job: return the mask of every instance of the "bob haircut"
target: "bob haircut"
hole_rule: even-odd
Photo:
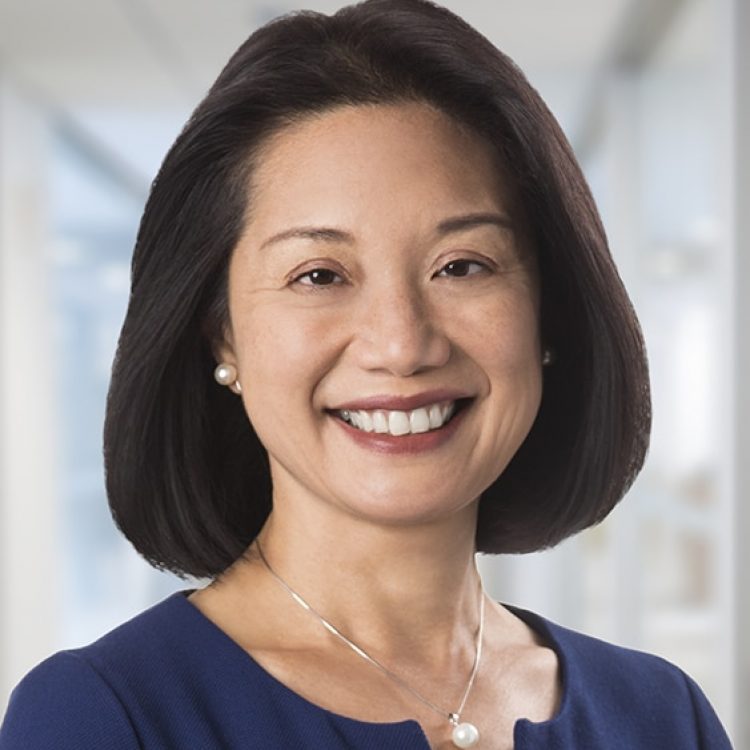
[[[650,424],[648,369],[640,327],[609,252],[606,237],[585,179],[556,120],[513,62],[458,16],[426,0],[366,0],[329,16],[303,11],[279,18],[254,32],[232,57],[171,148],[153,184],[138,233],[132,264],[132,292],[116,355],[107,404],[104,444],[107,490],[113,518],[126,537],[152,565],[184,576],[217,577],[245,552],[270,513],[272,498],[268,458],[239,399],[214,381],[212,346],[220,339],[228,318],[227,267],[252,201],[251,176],[261,148],[271,135],[313,114],[348,105],[426,102],[490,142],[513,183],[539,269],[541,338],[556,354],[555,363],[545,368],[541,406],[532,429],[508,467],[481,496],[476,541],[478,552],[517,553],[542,549],[602,520],[622,497],[641,468],[647,450]]]

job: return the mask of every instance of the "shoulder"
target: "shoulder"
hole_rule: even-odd
[[[86,659],[73,652],[62,651],[47,659],[28,673],[12,692],[6,715],[0,728],[0,750],[40,750],[54,747],[60,750],[82,750],[93,748],[122,750],[139,747],[136,737],[125,710],[108,684]]]
[[[13,690],[0,731],[0,750],[33,750],[45,748],[85,750],[89,748],[122,750],[140,747],[135,728],[140,721],[134,708],[140,703],[139,696],[155,694],[161,681],[171,677],[169,663],[179,663],[182,640],[175,633],[182,625],[174,613],[175,595],[147,610],[85,647],[58,652],[32,669]]]
[[[548,622],[548,628],[563,655],[563,667],[572,679],[583,679],[588,685],[595,684],[602,690],[602,694],[616,700],[619,695],[631,701],[635,699],[653,706],[655,702],[672,702],[677,698],[687,701],[691,701],[691,687],[697,687],[691,678],[676,665],[657,655],[621,646]]]
[[[587,726],[600,737],[613,732],[646,738],[659,737],[671,741],[677,739],[686,747],[730,748],[729,740],[716,714],[702,690],[692,678],[676,665],[656,655],[624,647],[566,628],[528,611],[509,608],[542,636],[557,654],[563,683],[563,702],[558,716],[581,726]]]
[[[539,634],[549,647],[555,651],[561,663],[561,668],[569,678],[585,676],[588,681],[612,684],[612,678],[617,677],[617,685],[623,683],[637,685],[642,689],[646,685],[658,684],[663,686],[671,684],[678,687],[684,685],[687,676],[674,664],[658,656],[618,645],[565,627],[532,612],[515,607],[506,607]]]

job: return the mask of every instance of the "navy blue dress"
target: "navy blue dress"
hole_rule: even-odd
[[[296,750],[430,750],[427,740],[416,720],[379,724],[353,720],[318,707],[281,684],[187,600],[188,590],[173,595],[86,647],[57,653],[33,669],[13,691],[0,733],[0,750]],[[535,614],[510,607],[556,651],[561,665],[563,696],[557,716],[540,724],[520,719],[514,729],[514,748],[607,750],[728,749],[732,745],[700,688],[681,670],[658,657],[624,649],[558,626]]]

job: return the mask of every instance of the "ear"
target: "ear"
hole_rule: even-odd
[[[211,349],[217,364],[227,363],[237,367],[237,358],[234,345],[233,334],[230,326],[227,324],[223,329],[220,336],[214,338],[211,343]]]
[[[222,332],[222,337],[214,342],[211,347],[213,355],[217,365],[222,364],[232,365],[237,371],[237,380],[232,384],[227,386],[236,394],[240,395],[242,391],[240,383],[239,368],[231,332],[228,327]]]
[[[228,342],[220,342],[212,347],[212,350],[216,364],[229,364],[237,366],[237,359],[233,347]]]

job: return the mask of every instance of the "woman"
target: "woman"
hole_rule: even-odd
[[[15,690],[0,738],[1,750],[48,748],[655,748],[727,748],[730,742],[699,688],[674,665],[564,630],[538,616],[487,600],[474,563],[475,552],[523,552],[548,547],[604,518],[631,484],[645,457],[650,417],[647,369],[639,327],[609,254],[602,228],[584,179],[557,124],[513,63],[456,16],[423,0],[370,0],[329,17],[305,12],[278,20],[256,32],[235,54],[164,160],[145,210],[133,261],[132,294],[113,372],[105,433],[108,492],[115,521],[141,554],[158,567],[213,580],[206,588],[174,595],[86,648],[56,654],[32,671]]]

